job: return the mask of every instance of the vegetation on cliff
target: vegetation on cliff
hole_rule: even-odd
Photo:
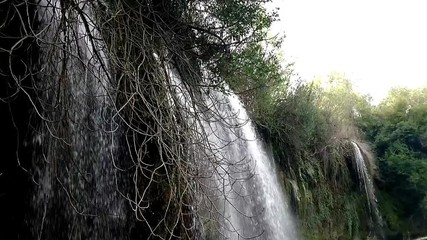
[[[396,88],[391,91],[386,99],[377,106],[372,106],[364,112],[358,122],[358,126],[364,131],[367,140],[372,143],[379,162],[379,167],[382,180],[378,182],[378,186],[381,191],[380,203],[381,209],[387,224],[387,233],[396,239],[411,238],[427,234],[426,230],[427,218],[426,204],[427,174],[427,88],[415,89]]]

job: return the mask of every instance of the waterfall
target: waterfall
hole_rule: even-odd
[[[367,204],[369,212],[374,222],[381,232],[382,224],[382,218],[379,211],[377,204],[377,199],[375,193],[375,189],[369,172],[366,165],[364,157],[360,148],[358,144],[352,141],[353,149],[354,147],[354,152],[356,167],[358,178],[360,184],[360,188],[364,191],[367,199]]]
[[[219,186],[226,185],[228,191],[224,196],[224,203],[226,206],[225,216],[230,216],[230,224],[232,227],[231,239],[249,238],[260,235],[260,239],[277,239],[275,240],[297,239],[294,224],[278,180],[276,174],[274,165],[272,159],[267,153],[262,143],[257,137],[253,126],[242,104],[236,95],[230,93],[226,98],[225,107],[221,109],[223,116],[228,116],[225,125],[213,127],[212,135],[213,141],[224,147],[231,142],[233,145],[226,148],[230,157],[229,162],[222,168],[227,170],[220,176]],[[230,130],[229,126],[235,126],[235,129]]]
[[[124,221],[124,200],[117,191],[115,174],[117,170],[112,163],[117,150],[116,136],[113,130],[112,111],[114,104],[109,97],[111,89],[109,68],[104,49],[105,45],[100,34],[95,27],[93,8],[88,2],[82,1],[75,7],[68,6],[66,1],[52,0],[41,0],[38,4],[38,15],[40,23],[40,59],[41,69],[38,75],[40,80],[37,84],[43,121],[39,134],[34,137],[34,144],[40,148],[41,154],[37,154],[36,175],[38,183],[33,199],[35,211],[39,215],[33,224],[34,232],[40,239],[49,238],[61,238],[65,236],[72,239],[113,239],[119,235],[116,231]]]
[[[205,192],[212,192],[208,202],[215,202],[215,208],[218,212],[219,235],[206,237],[210,239],[274,239],[278,240],[297,239],[295,227],[288,205],[278,180],[272,157],[266,151],[262,142],[257,136],[253,125],[243,105],[237,96],[226,88],[227,94],[214,90],[207,90],[202,94],[203,104],[207,110],[201,111],[197,106],[189,105],[192,100],[185,88],[176,70],[171,67],[168,72],[172,83],[175,87],[175,91],[183,108],[187,108],[186,112],[191,113],[188,121],[197,122],[198,131],[203,132],[206,136],[207,156],[201,160],[200,168],[209,176],[206,184],[208,188]],[[197,112],[201,113],[196,120],[194,117]],[[208,211],[211,217],[212,212]]]
[[[88,1],[72,2],[57,0],[40,0],[37,12],[41,31],[37,33],[40,49],[40,70],[36,76],[41,80],[35,83],[39,103],[35,105],[37,114],[43,121],[32,141],[38,150],[34,153],[34,179],[36,186],[31,200],[36,215],[30,224],[34,235],[41,239],[125,239],[136,237],[128,232],[142,225],[133,224],[133,218],[146,214],[154,218],[157,209],[149,210],[153,205],[150,199],[142,198],[134,201],[129,196],[128,187],[137,192],[139,187],[136,174],[121,182],[118,176],[123,170],[116,166],[116,161],[123,160],[120,138],[122,133],[119,124],[115,122],[120,109],[115,108],[116,101],[115,96],[117,89],[113,82],[106,49],[106,45],[96,27],[93,2]],[[198,134],[192,139],[184,139],[192,144],[192,160],[200,174],[193,178],[184,179],[197,181],[201,185],[199,194],[204,206],[198,206],[196,200],[190,209],[214,221],[213,228],[217,231],[209,231],[207,224],[200,224],[207,239],[216,234],[216,239],[244,239],[248,238],[284,240],[297,238],[294,224],[277,176],[273,161],[256,134],[254,127],[238,97],[231,93],[227,94],[211,89],[210,93],[201,87],[203,93],[198,98],[202,104],[190,96],[173,65],[165,69],[175,88],[168,96],[172,111],[181,110],[183,115],[187,114],[187,122]],[[152,229],[146,218],[138,220],[148,225],[147,232],[148,237],[157,237],[156,228],[161,228],[160,222]],[[142,195],[146,196],[155,192],[146,191],[154,181],[152,175]],[[171,236],[175,236],[174,230],[166,229]],[[140,167],[139,158],[133,165]],[[205,146],[204,152],[196,146]],[[131,152],[124,156],[132,159]],[[141,146],[142,151],[151,151]],[[194,217],[194,226],[199,220]],[[162,175],[152,170],[152,174]],[[148,162],[145,167],[150,171]],[[125,191],[121,192],[120,183]],[[179,101],[172,101],[175,96]]]

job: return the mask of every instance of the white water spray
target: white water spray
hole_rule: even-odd
[[[208,136],[205,140],[210,152],[200,165],[202,169],[209,178],[207,185],[212,193],[210,201],[214,201],[219,215],[218,220],[220,234],[213,237],[208,235],[208,238],[229,239],[254,239],[291,240],[297,239],[295,227],[288,205],[278,180],[272,158],[266,152],[261,141],[257,138],[255,130],[243,105],[235,94],[231,93],[226,94],[212,90],[202,95],[204,103],[208,109],[199,115],[198,129]],[[170,69],[169,74],[180,103],[188,113],[193,114],[201,111],[188,104],[192,101],[180,78],[174,69]],[[198,121],[189,116],[189,121],[193,122]]]

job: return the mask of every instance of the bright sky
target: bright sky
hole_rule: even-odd
[[[370,94],[376,103],[385,97],[389,89],[394,86],[420,87],[427,84],[427,0],[332,0],[274,0],[273,5],[280,7],[280,23],[273,26],[273,32],[285,32],[286,37],[283,47],[284,55],[287,60],[295,62],[295,68],[303,79],[312,80],[314,76],[325,76],[334,71],[344,72],[353,81],[355,86],[360,92]]]

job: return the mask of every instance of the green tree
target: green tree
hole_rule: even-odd
[[[363,121],[359,123],[359,127],[365,132],[366,136],[374,145],[380,161],[380,171],[382,179],[381,189],[382,195],[380,204],[388,225],[388,236],[400,237],[408,233],[414,237],[426,234],[425,228],[427,223],[426,201],[427,185],[427,140],[427,99],[426,95],[427,89],[415,89],[397,88],[391,90],[387,98],[378,106],[374,107],[363,117]]]

